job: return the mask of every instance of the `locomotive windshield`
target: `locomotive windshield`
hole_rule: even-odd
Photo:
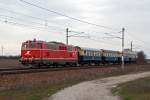
[[[23,43],[22,46],[22,48],[28,48],[28,45],[25,43]]]

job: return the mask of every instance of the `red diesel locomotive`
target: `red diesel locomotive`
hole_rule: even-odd
[[[53,66],[57,66],[58,64],[61,65],[61,64],[64,65],[76,65],[78,60],[78,55],[76,47],[71,45],[66,45],[62,43],[58,42],[52,42],[38,41],[35,39],[32,41],[28,40],[28,41],[22,43],[21,54],[21,63],[25,65],[32,65],[39,66],[44,65],[48,66],[52,65]]]

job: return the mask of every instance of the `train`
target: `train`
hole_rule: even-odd
[[[75,66],[88,65],[92,65],[111,64],[120,64],[121,62],[122,56],[122,52],[118,51],[108,50],[103,49],[99,49],[89,48],[71,45],[67,45],[63,43],[59,42],[52,41],[50,42],[43,41],[34,39],[35,40],[28,40],[22,43],[21,50],[21,58],[20,60],[21,64],[26,65],[24,66],[29,66],[29,65],[38,67],[43,66],[48,66],[52,67],[61,66]],[[137,58],[137,53],[130,50],[124,50],[124,62],[127,63],[135,63]]]

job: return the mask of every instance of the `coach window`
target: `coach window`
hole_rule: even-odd
[[[98,56],[100,56],[99,51],[97,53]]]
[[[89,53],[90,51],[90,56],[92,56],[92,52],[90,50]]]
[[[90,55],[91,57],[93,53],[91,52],[93,51],[90,51]]]
[[[84,50],[84,55],[88,55],[86,53],[86,50]]]
[[[89,52],[87,51],[86,50],[86,55],[89,56]]]
[[[91,52],[90,50],[90,56],[94,55],[93,54],[92,50]]]
[[[98,52],[96,50],[95,55],[96,56],[98,56]]]
[[[89,52],[91,51],[88,51],[88,55],[89,57],[91,53]]]
[[[87,56],[90,56],[90,52],[88,50],[87,52]]]
[[[100,52],[98,52],[98,56],[100,56]]]
[[[92,51],[90,51],[90,56],[92,56]]]
[[[95,51],[94,54],[94,56],[97,56],[97,51]]]
[[[97,50],[97,56],[99,56],[99,52]]]
[[[100,56],[98,54],[98,51],[96,51],[96,56]]]
[[[88,52],[88,56],[92,55],[91,54],[89,50]]]
[[[99,56],[99,52],[97,50],[97,56]]]
[[[97,53],[98,56],[100,56],[99,51]]]

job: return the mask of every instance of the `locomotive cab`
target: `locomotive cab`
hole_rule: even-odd
[[[41,54],[41,50],[44,46],[43,47],[43,42],[42,41],[38,42],[34,39],[33,41],[27,41],[22,43],[21,52],[21,63],[25,65],[33,64],[35,62],[36,58],[41,58],[42,57]]]

